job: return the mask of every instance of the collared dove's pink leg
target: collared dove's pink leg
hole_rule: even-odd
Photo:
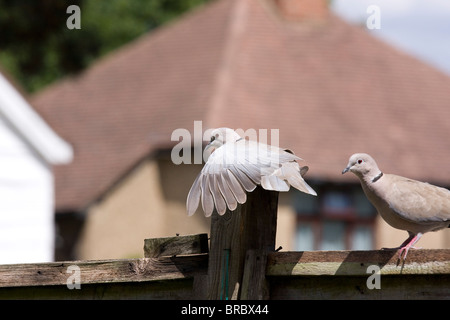
[[[384,247],[380,249],[382,250],[397,250],[402,248],[410,242],[415,236],[414,234],[410,234],[410,235],[400,246],[394,247],[390,248],[392,247]]]
[[[408,240],[412,237],[410,237],[401,245],[399,253],[399,258],[400,260],[403,253],[404,252],[403,260],[406,260],[406,257],[408,252],[410,248],[416,249],[420,249],[415,247],[414,248],[414,244],[421,238],[422,234],[423,233],[419,233],[413,237],[412,238],[408,243]]]

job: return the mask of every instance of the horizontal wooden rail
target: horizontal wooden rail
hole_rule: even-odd
[[[0,288],[5,287],[47,286],[52,285],[66,285],[69,278],[75,271],[71,266],[79,267],[80,284],[116,283],[169,280],[191,278],[196,275],[207,274],[208,254],[198,254],[185,256],[115,260],[70,261],[50,263],[20,264],[0,265]]]
[[[400,299],[450,299],[450,250],[428,250],[423,249],[409,251],[406,261],[400,261],[396,250],[365,251],[341,251],[289,252],[269,253],[267,258],[266,273],[270,289],[270,299]]]
[[[450,249],[433,250],[421,249],[409,251],[406,261],[399,261],[397,251],[324,251],[302,252],[267,252],[263,250],[249,251],[247,255],[244,270],[242,299],[261,299],[450,299]],[[205,299],[206,295],[209,253],[199,253],[195,254],[136,259],[85,261],[71,261],[47,263],[0,265],[0,298],[77,299],[94,299],[101,298],[116,299],[137,298],[160,299]],[[81,290],[69,290],[68,285],[70,278],[73,274],[73,267],[78,268]],[[371,287],[371,279],[377,273],[379,277],[379,288]],[[265,277],[260,277],[259,269]]]
[[[324,275],[337,276],[367,276],[367,268],[372,265],[380,268],[380,274],[385,275],[416,274],[450,274],[450,250],[446,249],[427,250],[423,249],[421,250],[410,250],[407,257],[406,261],[398,260],[398,252],[394,250],[349,251],[321,251],[299,252],[277,252],[269,253],[267,263],[266,276],[320,276]]]

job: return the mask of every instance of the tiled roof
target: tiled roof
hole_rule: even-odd
[[[73,164],[55,167],[57,210],[79,210],[96,199],[140,160],[155,149],[172,147],[176,143],[170,140],[172,131],[177,128],[193,129],[194,120],[203,120],[203,129],[215,127],[280,129],[280,145],[291,149],[303,158],[310,167],[307,177],[340,181],[355,178],[340,174],[352,152],[366,152],[372,154],[383,170],[425,180],[446,183],[450,182],[450,141],[447,137],[450,130],[450,78],[429,66],[393,48],[368,34],[366,30],[347,24],[331,14],[324,20],[293,21],[284,19],[269,0],[217,0],[173,23],[143,37],[103,58],[79,76],[63,80],[34,96],[32,103],[57,132],[73,145],[75,154]]]

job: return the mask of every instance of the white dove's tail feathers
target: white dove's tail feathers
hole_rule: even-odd
[[[289,191],[290,187],[288,183],[285,181],[274,175],[269,175],[267,176],[262,176],[261,181],[261,185],[265,190],[278,191]]]
[[[281,169],[282,173],[286,178],[290,185],[299,190],[305,193],[317,196],[317,193],[304,181],[303,177],[309,169],[307,166],[299,168],[298,163],[294,162],[290,162],[282,165],[280,169]]]
[[[288,181],[290,184],[290,185],[299,190],[305,193],[317,196],[317,193],[301,178],[301,181],[299,181],[300,179],[293,179],[292,178],[288,179]]]
[[[267,190],[282,191],[288,191],[291,186],[305,193],[310,194],[316,196],[317,194],[304,180],[302,176],[305,175],[308,170],[307,166],[299,168],[298,163],[293,162],[282,163],[281,167],[276,170],[270,175],[262,177],[261,182],[262,187]]]

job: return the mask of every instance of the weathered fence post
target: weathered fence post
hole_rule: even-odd
[[[247,201],[243,205],[239,205],[235,211],[231,212],[227,210],[223,217],[214,212],[211,220],[210,247],[208,270],[207,298],[224,300],[244,298],[248,299],[265,298],[264,285],[262,280],[265,276],[265,252],[274,251],[275,245],[278,197],[278,192],[268,191],[258,186],[253,192],[247,193]],[[253,288],[251,292],[241,295],[246,260],[250,260],[249,268],[259,271],[260,275],[246,276],[247,281],[259,283],[261,288],[257,289]],[[254,250],[246,259],[248,250]]]

